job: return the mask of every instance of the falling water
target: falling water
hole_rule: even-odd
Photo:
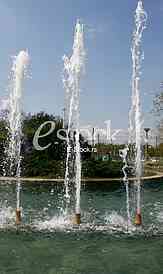
[[[126,190],[126,203],[127,215],[127,219],[128,229],[131,225],[131,221],[130,208],[129,191],[129,182],[128,177],[127,170],[129,166],[128,167],[127,157],[129,149],[128,146],[122,150],[120,150],[120,157],[122,158],[124,165],[122,169],[124,176],[123,180]]]
[[[135,173],[137,180],[136,178],[137,196],[137,214],[140,214],[141,208],[140,194],[141,189],[141,185],[142,165],[141,160],[142,156],[141,147],[142,142],[141,137],[141,133],[142,123],[141,119],[140,96],[140,86],[141,68],[141,64],[144,57],[143,56],[142,47],[141,49],[143,31],[146,27],[147,15],[145,11],[144,10],[142,1],[140,0],[137,7],[135,17],[135,23],[136,27],[134,32],[133,35],[133,41],[131,50],[132,54],[133,69],[132,82],[132,104],[130,112],[130,126],[129,143],[131,144],[135,144]]]
[[[9,170],[10,176],[15,176],[17,179],[17,209],[20,208],[20,193],[21,187],[20,183],[21,167],[21,149],[22,127],[22,96],[23,82],[24,78],[26,75],[27,67],[29,63],[29,56],[27,51],[20,51],[20,52],[14,59],[12,68],[11,73],[10,94],[9,101],[8,127],[9,135],[9,145],[6,152],[7,154],[7,161],[9,166]]]
[[[68,100],[67,106],[68,118],[67,141],[67,154],[66,165],[65,180],[66,196],[66,200],[67,206],[70,202],[70,185],[75,183],[76,191],[76,213],[80,215],[80,199],[81,177],[81,170],[80,147],[79,137],[80,137],[79,130],[80,132],[79,123],[80,113],[79,109],[80,89],[80,81],[81,75],[84,69],[85,58],[84,41],[84,35],[83,26],[78,19],[75,29],[73,52],[72,56],[69,58],[65,56],[63,57],[64,63],[64,80],[63,80]]]

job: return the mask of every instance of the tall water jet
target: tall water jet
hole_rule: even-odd
[[[79,125],[80,113],[80,84],[81,76],[84,70],[85,59],[84,38],[84,30],[83,26],[78,19],[75,29],[74,39],[73,50],[72,56],[70,58],[66,56],[63,57],[64,63],[64,77],[63,81],[66,92],[66,98],[68,98],[68,102],[66,103],[68,115],[67,136],[67,152],[66,165],[65,180],[66,196],[65,194],[66,200],[66,206],[68,210],[70,204],[71,196],[70,191],[71,193],[71,187],[75,186],[76,191],[75,200],[75,210],[76,216],[75,221],[78,225],[80,222],[80,201],[81,179],[81,169],[80,146],[80,129]]]
[[[135,168],[137,195],[137,200],[136,213],[135,224],[140,226],[142,222],[141,213],[141,185],[142,165],[142,153],[141,149],[142,143],[141,135],[142,127],[141,115],[140,92],[140,86],[141,68],[141,64],[144,57],[143,54],[141,44],[142,46],[142,38],[143,32],[146,27],[147,18],[147,14],[143,8],[143,4],[141,0],[139,0],[135,15],[135,29],[133,35],[133,41],[131,50],[132,54],[133,69],[132,76],[132,104],[129,117],[130,122],[129,135],[129,144],[135,144]]]
[[[19,224],[21,220],[20,199],[21,185],[20,181],[21,171],[21,159],[22,161],[21,152],[22,127],[22,111],[23,113],[22,104],[22,100],[23,82],[26,75],[27,69],[29,62],[29,56],[27,51],[21,51],[14,59],[11,71],[10,93],[9,100],[9,107],[8,120],[9,144],[6,150],[7,158],[6,162],[9,169],[9,175],[17,178],[17,193],[16,216],[16,223]]]

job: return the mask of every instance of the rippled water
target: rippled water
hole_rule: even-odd
[[[49,184],[23,184],[23,193],[22,197],[23,211],[23,218],[21,227],[18,230],[15,225],[15,207],[16,201],[15,188],[15,184],[0,184],[0,274],[7,273],[11,273],[16,274],[20,273],[45,274],[114,274],[146,274],[155,273],[162,274],[163,260],[162,261],[163,247],[163,185],[161,181],[157,182],[146,183],[143,188],[143,211],[144,227],[140,230],[136,230],[133,225],[127,232],[127,223],[125,193],[124,186],[117,183],[107,185],[100,183],[96,184],[92,183],[88,186],[83,186],[81,198],[82,214],[83,223],[79,228],[72,225],[72,216],[66,217],[62,215],[60,210],[62,203],[62,185]]]

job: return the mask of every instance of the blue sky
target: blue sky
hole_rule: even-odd
[[[101,126],[105,120],[111,119],[114,128],[126,128],[128,124],[128,112],[131,101],[131,56],[130,52],[131,40],[131,36],[133,29],[133,15],[137,4],[136,0],[111,1],[107,0],[39,0],[0,0],[0,33],[1,37],[0,50],[0,97],[7,94],[6,88],[8,84],[8,77],[11,66],[11,56],[16,55],[20,50],[28,48],[31,59],[30,73],[33,77],[26,81],[24,101],[26,111],[30,111],[35,112],[44,110],[50,113],[61,114],[62,112],[64,99],[64,91],[62,85],[62,72],[63,68],[62,55],[71,53],[73,38],[73,29],[77,18],[80,18],[85,25],[85,44],[87,55],[86,73],[83,80],[81,98],[81,123]],[[148,27],[143,36],[143,46],[145,54],[145,58],[142,71],[142,83],[141,87],[143,112],[148,113],[152,106],[152,97],[151,93],[159,91],[159,84],[163,79],[163,34],[162,30],[163,22],[163,2],[160,0],[144,0],[144,5],[149,17],[148,22]]]

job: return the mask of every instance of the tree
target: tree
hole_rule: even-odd
[[[58,172],[58,166],[55,173],[55,167],[59,161],[63,162],[65,158],[66,146],[65,142],[57,137],[57,130],[62,129],[63,123],[62,118],[42,112],[33,115],[28,114],[24,121],[23,129],[24,137],[23,145],[22,149],[22,153],[24,157],[23,164],[23,174],[27,176],[40,176],[47,175],[52,172],[54,177]],[[36,132],[41,125],[47,121],[51,121],[55,123],[55,128],[53,132],[44,138],[39,139],[39,146],[44,147],[50,144],[48,148],[42,151],[37,150],[33,145],[33,139]],[[46,124],[41,131],[41,135],[47,133],[50,129],[51,124]]]

